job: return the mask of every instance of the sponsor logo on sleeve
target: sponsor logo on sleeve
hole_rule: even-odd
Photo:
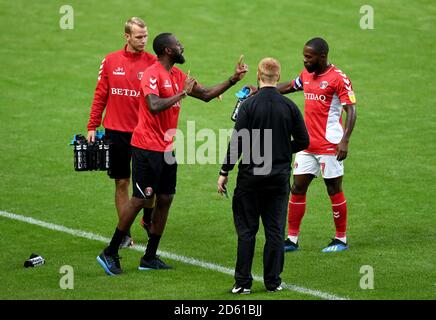
[[[164,83],[164,87],[167,88],[172,88],[172,86],[169,81],[168,79],[165,79]]]
[[[352,103],[356,103],[356,100],[354,92],[351,90],[349,91],[348,92],[348,96],[350,100]]]

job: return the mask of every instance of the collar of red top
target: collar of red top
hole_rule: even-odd
[[[138,52],[128,52],[127,49],[127,44],[126,44],[123,49],[123,52],[124,56],[129,57],[127,58],[132,58],[139,57],[144,54],[144,51]]]
[[[173,65],[169,71],[168,71],[162,63],[158,60],[154,63],[157,63],[161,69],[170,74],[173,75],[174,65]]]
[[[330,64],[326,70],[321,74],[315,75],[319,77],[320,76],[322,76],[326,74],[332,70],[334,69],[332,68],[336,67],[332,64]]]

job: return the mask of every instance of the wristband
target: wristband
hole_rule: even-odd
[[[220,176],[224,176],[224,177],[228,176],[228,172],[221,169],[219,173]]]
[[[236,84],[237,82],[238,81],[234,81],[232,78],[232,75],[231,78],[230,76],[228,80],[232,86]]]

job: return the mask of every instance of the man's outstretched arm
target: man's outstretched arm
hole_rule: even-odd
[[[298,91],[292,86],[292,81],[289,82],[279,83],[277,86],[278,91],[282,94],[286,94]]]
[[[234,85],[243,78],[248,71],[248,66],[242,62],[237,64],[235,70],[234,74],[225,81],[224,82],[211,87],[207,88],[196,82],[190,93],[187,93],[191,96],[207,102],[217,97],[224,92]]]

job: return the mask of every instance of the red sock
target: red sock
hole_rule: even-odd
[[[292,194],[289,202],[288,209],[288,236],[298,236],[301,223],[303,217],[305,212],[306,206],[306,194],[301,195],[299,194]]]
[[[334,195],[330,196],[332,204],[333,215],[336,228],[336,237],[341,238],[346,237],[347,215],[347,205],[345,197],[343,191]]]

